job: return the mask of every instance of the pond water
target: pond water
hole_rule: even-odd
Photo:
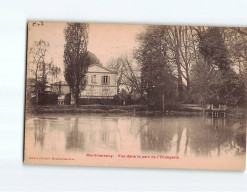
[[[72,155],[89,153],[110,154],[115,154],[119,153],[126,154],[140,154],[155,155],[159,154],[166,155],[175,155],[184,158],[202,158],[213,159],[221,157],[229,158],[239,160],[239,156],[245,158],[246,146],[246,142],[245,125],[240,121],[234,121],[227,118],[198,117],[152,116],[129,116],[107,115],[63,115],[46,114],[33,117],[26,120],[26,139],[28,139],[29,154],[50,155]]]

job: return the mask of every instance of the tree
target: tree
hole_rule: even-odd
[[[243,102],[244,94],[244,87],[243,83],[232,67],[233,63],[231,60],[231,56],[226,45],[226,38],[225,33],[226,29],[217,27],[208,27],[202,31],[197,29],[199,39],[199,43],[198,48],[203,60],[202,67],[205,70],[203,74],[200,78],[204,77],[203,82],[204,87],[202,88],[206,95],[208,100],[215,100],[220,103],[223,103],[229,105],[237,105]]]
[[[45,61],[42,62],[41,73],[42,71],[41,75],[40,90],[41,93],[45,93],[46,88],[48,81],[48,77],[47,79],[49,72],[50,74],[50,69],[51,65],[50,63],[46,63]]]
[[[133,58],[128,56],[129,55],[123,55],[121,56],[116,58],[111,59],[107,64],[107,67],[116,71],[117,73],[118,71],[117,84],[117,93],[121,92],[120,91],[120,87],[122,87],[126,90],[127,90],[130,95],[135,92],[139,94],[140,95],[142,95],[140,79],[140,71],[137,66],[133,63]]]
[[[247,86],[247,32],[245,28],[231,28],[227,30],[227,31],[229,39],[229,43],[228,45],[227,43],[228,49],[232,55],[231,54],[231,59],[234,63],[234,68],[237,69],[240,76],[245,85],[245,89]]]
[[[186,96],[184,95],[189,95],[191,91],[191,84],[190,73],[192,65],[196,64],[198,59],[197,39],[195,30],[191,27],[185,26],[167,26],[167,30],[165,31],[164,38],[167,43],[167,52],[169,64],[170,62],[174,68],[174,74],[177,78],[178,86],[178,99],[181,100]],[[184,90],[184,86],[186,86],[186,93]]]
[[[135,53],[135,57],[137,61],[141,67],[141,85],[142,93],[145,94],[145,99],[150,103],[157,105],[162,105],[162,95],[164,94],[166,100],[168,101],[174,99],[174,94],[176,86],[175,82],[176,78],[173,76],[173,72],[172,67],[168,64],[167,49],[167,43],[164,38],[165,31],[167,30],[165,26],[147,26],[145,31],[138,35],[137,39],[139,43],[139,47]]]
[[[54,65],[53,60],[51,60],[50,65],[49,64],[50,68],[51,81],[53,84],[56,80],[58,76],[61,72],[61,69],[58,67]]]
[[[43,82],[45,82],[45,77],[44,79],[46,69],[45,68],[45,57],[47,50],[49,47],[49,43],[43,40],[38,40],[40,41],[35,41],[33,45],[30,49],[30,54],[32,59],[31,63],[33,64],[33,68],[29,70],[32,71],[34,73],[35,77],[35,91],[36,101],[36,105],[38,105],[38,101],[39,85],[39,73],[42,69],[43,77]]]
[[[117,87],[117,94],[119,94],[120,90],[120,86],[122,83],[124,71],[124,61],[122,57],[117,57],[119,58],[114,58],[110,59],[107,63],[107,67],[114,70],[118,73],[117,76],[117,81],[116,79]]]
[[[102,65],[100,61],[94,53],[90,52],[88,52],[88,56],[90,65],[93,64],[95,64]]]
[[[87,44],[88,46],[88,24],[84,23],[67,23],[67,25],[64,31],[65,38],[64,55],[64,73],[65,79],[70,87],[73,97],[75,100],[75,104],[78,104],[79,97],[80,93],[80,91],[85,89],[86,85],[86,81],[85,77],[88,70],[88,66],[90,65],[90,61],[88,57]]]
[[[172,54],[170,58],[173,62],[175,62],[177,69],[177,74],[178,92],[178,100],[182,100],[183,96],[183,86],[182,75],[181,56],[181,52],[180,54],[181,48],[181,39],[182,27],[180,26],[175,26],[173,27],[168,27],[165,33],[166,38],[166,42],[169,44],[168,48],[170,49]]]

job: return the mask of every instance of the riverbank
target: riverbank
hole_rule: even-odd
[[[27,106],[26,111],[27,114],[31,114],[54,113],[65,113],[76,114],[83,113],[81,114],[94,113],[116,114],[129,115],[151,115],[149,116],[156,115],[161,115],[184,116],[202,116],[207,114],[203,110],[203,108],[197,105],[190,104],[172,105],[166,106],[165,111],[155,110],[144,105],[125,105],[127,106],[119,105],[98,105],[80,105],[79,106],[73,105],[62,105],[40,106]],[[234,118],[241,118],[245,117],[245,108],[232,108],[226,111],[227,115]]]

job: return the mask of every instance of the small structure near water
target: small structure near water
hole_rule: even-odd
[[[204,110],[203,108],[203,111],[205,114],[206,115],[214,117],[217,117],[221,116],[226,117],[227,111],[227,106],[225,105],[219,105],[217,109],[217,107],[214,107],[213,103],[212,105],[206,105],[206,109]]]

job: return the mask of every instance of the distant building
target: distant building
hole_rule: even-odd
[[[66,81],[61,81],[51,84],[51,90],[52,92],[57,94],[60,95],[65,95],[69,93],[70,93],[70,88],[67,83]]]
[[[51,84],[51,92],[56,93],[54,94],[58,94],[58,104],[65,104],[65,98],[66,94],[69,94],[70,92],[70,87],[68,86],[66,81],[61,81]]]

